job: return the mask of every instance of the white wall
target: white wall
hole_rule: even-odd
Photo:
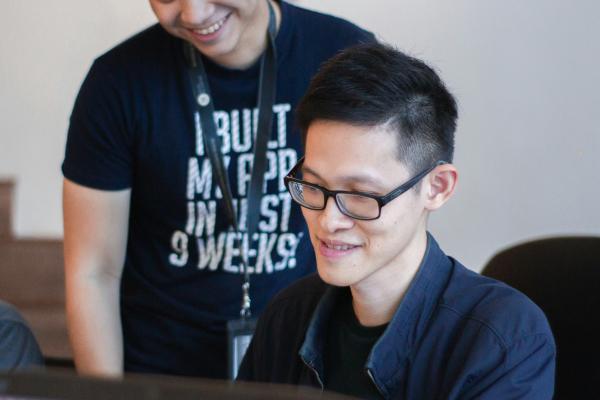
[[[63,157],[69,115],[80,84],[95,57],[143,27],[154,22],[154,17],[146,1],[101,0],[2,0],[0,47],[0,178],[16,179],[16,209],[13,217],[14,233],[18,236],[56,237],[62,235],[61,190],[62,178],[60,167]]]
[[[481,1],[475,0],[303,0],[296,3],[348,18],[379,35],[382,39],[434,65],[459,100],[460,114],[455,161],[461,173],[457,194],[447,206],[432,218],[431,229],[447,251],[476,270],[499,248],[533,237],[564,234],[600,234],[600,183],[599,174],[600,130],[597,122],[600,104],[600,23],[600,2],[593,0],[502,0]],[[93,58],[122,39],[154,21],[146,1],[93,0],[4,0],[0,41],[0,176],[18,179],[15,233],[20,236],[61,236],[60,171],[69,113],[79,85]]]

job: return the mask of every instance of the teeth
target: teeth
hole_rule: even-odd
[[[195,32],[202,35],[207,35],[211,34],[215,32],[221,28],[225,22],[226,18],[223,18],[223,19],[208,27],[203,29],[195,29],[194,32]]]
[[[354,247],[355,246],[347,245],[331,245],[326,243],[326,245],[327,247],[335,250],[342,251],[348,250]]]

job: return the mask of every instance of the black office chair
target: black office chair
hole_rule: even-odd
[[[556,399],[572,399],[599,398],[600,390],[600,237],[557,237],[532,241],[510,247],[494,255],[483,269],[482,274],[502,281],[526,294],[531,299],[545,312],[554,334],[557,346]]]

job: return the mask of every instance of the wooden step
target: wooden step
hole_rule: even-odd
[[[12,228],[12,211],[14,195],[14,182],[10,180],[0,180],[0,298],[14,305],[22,314],[31,327],[44,355],[48,357],[71,358],[71,351],[69,347],[66,324],[62,240],[48,240],[25,238],[14,238]]]
[[[13,198],[14,182],[11,180],[0,180],[0,240],[8,240],[12,238],[12,223],[11,225],[12,217],[12,202]]]
[[[31,327],[45,357],[71,358],[66,325],[62,242],[58,240],[17,239],[10,241],[0,241],[0,298],[14,305],[23,315]]]

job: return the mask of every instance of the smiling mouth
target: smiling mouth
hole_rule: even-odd
[[[205,28],[199,29],[193,29],[192,31],[196,34],[204,36],[207,36],[213,34],[221,29],[224,24],[231,14],[228,14],[223,18],[219,20],[213,24]]]
[[[330,260],[335,260],[347,256],[351,254],[363,246],[355,245],[339,241],[327,240],[327,241],[319,239],[319,245],[317,251],[324,257]]]
[[[346,251],[360,246],[356,246],[347,244],[329,244],[325,242],[322,241],[322,243],[326,248],[339,251]]]

